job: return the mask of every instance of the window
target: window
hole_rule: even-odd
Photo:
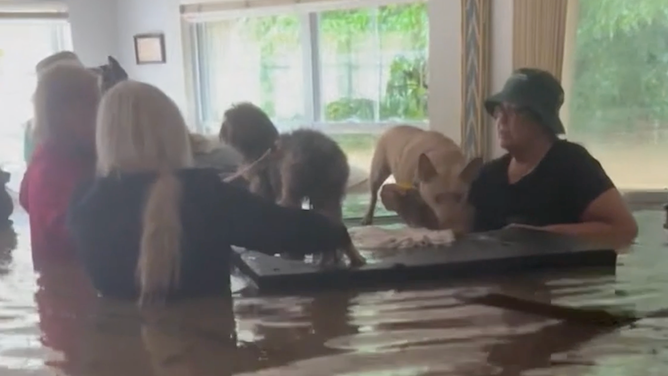
[[[200,121],[212,130],[218,130],[224,111],[232,104],[239,101],[250,101],[260,106],[278,123],[292,123],[299,124],[305,120],[304,107],[304,70],[302,46],[300,42],[300,18],[296,15],[280,15],[264,17],[232,19],[201,24],[196,30],[199,47],[199,79]]]
[[[426,2],[414,2],[363,8],[236,18],[194,23],[192,29],[196,50],[194,63],[199,126],[203,131],[218,132],[223,113],[233,102],[250,101],[262,107],[272,118],[282,132],[301,127],[311,127],[322,130],[338,142],[347,154],[351,167],[351,190],[344,204],[344,216],[350,218],[363,216],[369,200],[366,181],[375,143],[380,132],[389,126],[400,123],[427,127],[426,67],[428,48],[428,19]],[[377,207],[376,215],[383,215],[382,207]]]
[[[24,136],[24,125],[32,116],[33,111],[31,99],[36,86],[36,76],[34,67],[40,60],[58,51],[71,49],[71,36],[68,23],[64,21],[11,20],[0,23],[0,112],[2,116],[0,120],[0,137],[2,141],[0,149],[0,164],[2,168],[11,173],[10,189],[17,191],[25,168],[23,148]]]
[[[583,143],[602,164],[617,186],[624,189],[668,189],[668,173],[665,162],[668,158],[668,36],[668,14],[664,2],[653,0],[640,0],[632,2],[612,2],[604,0],[579,1],[576,46],[572,90],[567,94],[569,115],[568,128],[569,139]]]

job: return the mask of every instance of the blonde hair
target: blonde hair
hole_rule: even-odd
[[[162,299],[171,287],[178,285],[180,274],[182,224],[180,220],[180,201],[182,188],[180,182],[174,174],[174,170],[193,166],[193,161],[189,133],[183,117],[175,103],[165,94],[154,86],[134,81],[125,81],[113,87],[103,98],[98,113],[96,143],[98,157],[97,170],[99,175],[106,176],[116,172],[158,171],[159,175],[150,188],[143,214],[140,248],[136,273],[140,287],[140,304],[153,299]]]
[[[70,51],[62,51],[51,55],[45,58],[38,62],[35,68],[35,71],[39,78],[44,72],[54,66],[62,64],[65,65],[72,65],[77,66],[83,68],[84,66],[76,54]]]
[[[95,74],[80,66],[63,64],[57,64],[44,71],[38,80],[33,102],[34,108],[34,117],[32,127],[32,134],[36,141],[43,141],[52,137],[60,132],[57,128],[59,124],[59,120],[64,112],[71,111],[72,104],[79,101],[90,102],[93,107],[98,103],[92,103],[91,98],[99,96],[98,78]]]

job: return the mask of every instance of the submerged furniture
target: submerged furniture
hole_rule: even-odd
[[[371,287],[381,285],[405,285],[410,282],[444,280],[449,279],[525,272],[548,269],[593,267],[614,270],[617,258],[616,252],[602,245],[584,241],[577,238],[533,230],[514,228],[485,233],[472,234],[445,247],[396,251],[392,251],[393,256],[381,258],[376,263],[371,256],[368,265],[358,269],[338,269],[322,270],[316,265],[274,257],[257,252],[237,248],[233,254],[237,268],[255,282],[260,292],[294,292],[318,289]],[[362,249],[363,254],[370,255]],[[373,251],[377,254],[384,251]]]

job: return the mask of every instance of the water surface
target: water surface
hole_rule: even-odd
[[[76,265],[60,265],[38,277],[32,271],[25,214],[17,213],[15,220],[15,236],[0,233],[0,374],[9,376],[28,375],[144,376],[149,375],[270,375],[317,376],[321,375],[362,376],[501,375],[622,376],[665,375],[668,364],[668,318],[645,319],[630,327],[607,331],[458,301],[453,295],[470,289],[491,288],[534,299],[576,306],[602,306],[644,313],[668,307],[668,249],[664,244],[661,212],[637,212],[642,233],[632,252],[621,257],[616,275],[577,272],[543,275],[505,277],[501,279],[368,291],[337,291],[306,296],[254,297],[243,278],[233,277],[234,303],[222,299],[188,302],[152,312],[139,312],[134,304],[98,298]]]

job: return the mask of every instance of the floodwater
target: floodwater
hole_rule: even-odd
[[[260,297],[250,294],[243,279],[233,276],[234,303],[224,299],[189,302],[141,314],[134,304],[97,298],[76,265],[60,265],[37,277],[31,267],[25,214],[15,215],[16,247],[9,233],[0,236],[0,375],[83,375],[87,376],[206,375],[382,376],[483,375],[637,376],[652,375],[665,376],[668,365],[668,318],[645,319],[630,327],[606,331],[490,307],[463,303],[454,298],[454,294],[468,289],[493,288],[529,298],[575,306],[599,306],[630,309],[642,314],[668,307],[668,249],[664,244],[662,213],[648,211],[636,213],[642,228],[638,243],[631,252],[621,257],[616,275],[572,273],[543,276],[519,276],[499,280],[376,291],[340,291],[301,297]]]

